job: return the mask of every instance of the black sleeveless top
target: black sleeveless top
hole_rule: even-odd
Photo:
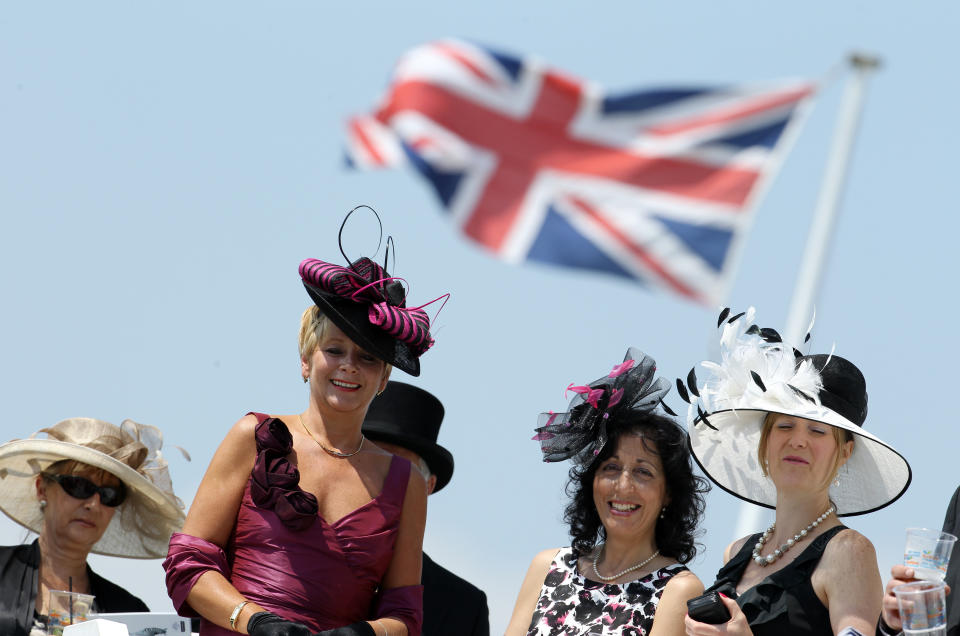
[[[840,525],[827,531],[813,540],[795,560],[782,569],[771,574],[739,596],[736,601],[744,613],[755,636],[780,636],[784,634],[833,634],[828,610],[816,595],[811,582],[811,577],[829,541],[847,527]],[[736,587],[752,557],[753,548],[761,535],[757,533],[748,539],[737,554],[719,570],[716,581],[708,590],[713,590],[726,582]]]

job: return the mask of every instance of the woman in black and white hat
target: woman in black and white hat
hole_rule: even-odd
[[[775,510],[775,523],[763,533],[739,539],[728,547],[713,589],[738,598],[724,601],[732,616],[727,624],[714,626],[687,619],[687,634],[811,634],[872,633],[880,613],[882,585],[873,545],[865,536],[841,524],[837,517],[865,514],[889,505],[904,493],[912,476],[906,460],[890,446],[861,428],[868,412],[865,378],[854,364],[834,354],[804,355],[783,341],[775,331],[755,326],[753,309],[732,318],[722,313],[721,362],[705,362],[686,379],[692,400],[688,421],[693,455],[708,477],[723,489],[741,499]]]
[[[149,611],[145,604],[122,587],[94,573],[86,563],[89,553],[143,559],[164,557],[169,537],[184,523],[183,505],[173,493],[166,462],[161,455],[162,435],[157,428],[126,420],[119,426],[91,418],[72,418],[43,429],[29,439],[12,440],[0,446],[0,509],[13,520],[39,535],[33,543],[0,548],[0,634],[15,636],[44,632],[49,590],[69,590],[94,595],[94,612],[132,612]]]

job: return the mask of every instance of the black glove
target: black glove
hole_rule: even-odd
[[[325,630],[314,635],[316,636],[376,636],[376,632],[368,622],[357,622],[347,626],[340,627],[330,630]]]
[[[303,624],[286,620],[275,614],[268,612],[259,612],[252,615],[248,621],[247,626],[247,631],[250,636],[313,636],[312,630]]]

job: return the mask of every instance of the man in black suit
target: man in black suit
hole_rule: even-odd
[[[913,570],[903,565],[896,565],[891,568],[891,578],[886,587],[886,593],[883,600],[883,611],[877,631],[878,636],[891,636],[899,633],[902,628],[896,598],[892,591],[896,585],[913,581]],[[947,621],[947,636],[960,636],[960,540],[954,544],[945,578],[945,582],[952,592],[946,598]],[[960,487],[958,487],[951,499],[945,515],[942,531],[957,536],[960,531]]]
[[[427,495],[437,492],[449,483],[453,471],[454,463],[452,455],[436,442],[444,414],[443,406],[437,398],[423,389],[391,380],[384,391],[371,403],[362,428],[363,434],[385,450],[407,459],[422,472],[427,480]],[[422,636],[489,636],[489,623],[487,602],[484,592],[436,563],[423,553],[422,582],[424,589],[424,615]]]

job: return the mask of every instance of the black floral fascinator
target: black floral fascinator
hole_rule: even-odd
[[[634,347],[630,347],[622,363],[615,365],[609,373],[585,386],[569,385],[566,391],[575,393],[566,413],[547,412],[540,415],[533,441],[540,441],[544,462],[557,462],[576,457],[588,460],[600,454],[608,439],[608,425],[611,418],[615,420],[628,412],[647,413],[659,408],[672,417],[676,415],[662,400],[672,387],[666,379],[655,377],[656,361]]]

